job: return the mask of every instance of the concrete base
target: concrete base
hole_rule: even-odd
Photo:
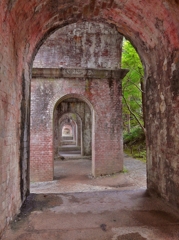
[[[179,232],[179,216],[158,198],[151,198],[146,191],[146,181],[145,164],[129,157],[125,157],[125,172],[105,177],[94,178],[90,176],[91,168],[91,161],[87,160],[69,161],[55,161],[55,176],[56,180],[52,182],[35,183],[31,184],[31,192],[35,192],[28,197],[24,205],[20,214],[11,225],[4,235],[3,240],[17,240],[21,239],[26,240],[71,240],[155,240],[178,240]]]
[[[80,239],[87,240],[150,240],[154,239],[159,240],[178,240],[179,229],[178,225],[179,219],[165,204],[158,199],[149,197],[145,190],[113,191],[89,192],[65,194],[34,194],[30,195],[25,204],[21,214],[15,220],[3,238],[3,240],[16,240],[20,239],[27,240],[50,240],[71,240],[69,239],[78,240]]]

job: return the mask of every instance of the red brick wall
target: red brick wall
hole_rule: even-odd
[[[19,167],[20,155],[20,138],[21,134],[20,113],[21,91],[21,83],[18,78],[16,69],[17,63],[15,48],[14,47],[13,36],[9,28],[8,22],[1,22],[4,17],[5,12],[2,8],[2,4],[0,4],[0,9],[1,15],[0,22],[0,239],[1,237],[1,233],[4,228],[19,210],[21,205],[20,178],[20,171]]]

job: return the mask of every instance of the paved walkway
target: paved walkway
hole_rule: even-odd
[[[145,164],[139,161],[126,157],[125,160],[125,167],[128,172],[95,179],[90,176],[90,162],[86,160],[69,162],[70,161],[56,162],[55,173],[56,180],[52,182],[40,183],[31,185],[31,191],[35,193],[30,195],[24,205],[20,214],[11,225],[4,235],[3,240],[99,240],[179,240],[179,216],[158,198],[150,197],[146,191],[145,178]]]
[[[133,189],[146,188],[146,165],[140,161],[127,156],[125,156],[124,163],[124,173],[115,174],[110,176],[100,177],[96,178],[96,179],[91,176],[91,161],[86,159],[75,160],[55,161],[55,167],[54,172],[55,180],[50,182],[46,182],[32,183],[31,186],[31,193],[60,193],[81,192],[98,191],[119,189],[117,190],[126,190]]]

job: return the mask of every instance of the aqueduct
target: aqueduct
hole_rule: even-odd
[[[145,70],[146,112],[147,147],[147,191],[156,193],[176,208],[179,209],[179,161],[178,157],[179,133],[179,86],[178,82],[179,52],[179,4],[177,0],[144,1],[124,0],[112,0],[66,1],[44,0],[40,1],[34,0],[26,2],[22,0],[10,1],[2,0],[0,4],[1,19],[0,30],[0,44],[1,48],[0,55],[0,138],[0,182],[1,190],[0,200],[1,204],[0,231],[7,225],[14,215],[18,213],[21,205],[29,193],[29,151],[30,111],[30,86],[33,60],[39,48],[50,34],[63,26],[82,21],[104,22],[115,26],[118,31],[132,42],[141,57]]]

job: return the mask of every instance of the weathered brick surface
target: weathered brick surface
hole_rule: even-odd
[[[62,28],[57,31],[50,36],[41,47],[34,60],[33,67],[36,68],[46,68],[73,67],[103,68],[115,68],[120,66],[121,53],[122,41],[122,37],[117,31],[115,27],[107,24],[102,23],[90,22],[81,22],[69,25]]]
[[[19,107],[21,99],[21,86],[17,79],[16,68],[17,59],[16,58],[14,47],[13,37],[9,29],[9,26],[7,22],[2,23],[1,21],[0,28],[0,238],[1,236],[1,232],[17,212],[18,212],[21,205],[20,182],[19,162],[20,154],[19,150],[20,148],[20,109]],[[3,16],[3,10],[0,5],[1,18]]]
[[[48,79],[38,78],[32,80],[32,93],[31,116],[31,181],[45,181],[53,179],[53,152],[49,149],[53,150],[53,123],[54,115],[53,113],[56,105],[60,100],[61,102],[56,109],[57,119],[65,113],[68,107],[72,111],[76,112],[81,118],[84,125],[86,125],[84,121],[86,118],[84,114],[88,115],[89,110],[84,112],[84,108],[83,103],[77,104],[73,103],[67,104],[63,98],[65,95],[65,99],[76,98],[89,102],[93,117],[92,126],[93,124],[92,135],[93,140],[92,155],[92,163],[93,167],[92,171],[95,176],[115,173],[121,171],[123,167],[123,150],[121,126],[122,121],[121,112],[121,83],[120,79],[94,79],[88,80],[84,78],[70,78]],[[44,99],[43,96],[47,96]]]
[[[29,1],[19,0],[13,1],[1,0],[0,5],[0,42],[1,46],[0,55],[0,94],[1,98],[0,105],[0,121],[1,125],[0,148],[1,197],[2,199],[0,209],[2,214],[0,215],[1,231],[9,220],[18,210],[20,203],[20,188],[17,184],[21,177],[22,194],[24,199],[28,189],[28,153],[29,149],[28,145],[29,141],[28,137],[29,123],[28,93],[30,78],[31,62],[40,45],[49,34],[56,29],[69,24],[85,20],[104,22],[115,25],[119,31],[131,40],[141,57],[145,67],[145,76],[147,107],[146,111],[147,119],[146,125],[147,129],[148,158],[147,162],[148,182],[148,189],[160,194],[165,199],[179,209],[179,199],[178,195],[179,189],[179,175],[178,171],[179,165],[178,153],[179,117],[178,109],[179,105],[178,77],[179,39],[178,35],[179,31],[179,8],[178,1],[174,0],[168,0],[162,1],[156,0],[150,1],[122,0],[110,1],[112,0],[92,1],[80,0],[70,1],[58,1],[44,0],[40,1],[34,0]],[[23,75],[26,92],[23,96],[24,100],[21,105]],[[13,142],[10,146],[4,144],[9,135]],[[2,181],[2,171],[12,173],[4,177],[4,184]],[[19,149],[21,149],[21,162],[22,170],[20,170],[19,163]],[[23,112],[23,118],[22,119],[20,111],[22,106]],[[14,102],[13,108],[10,107],[12,102]],[[26,127],[22,127],[24,122]],[[21,141],[18,139],[21,135]]]

